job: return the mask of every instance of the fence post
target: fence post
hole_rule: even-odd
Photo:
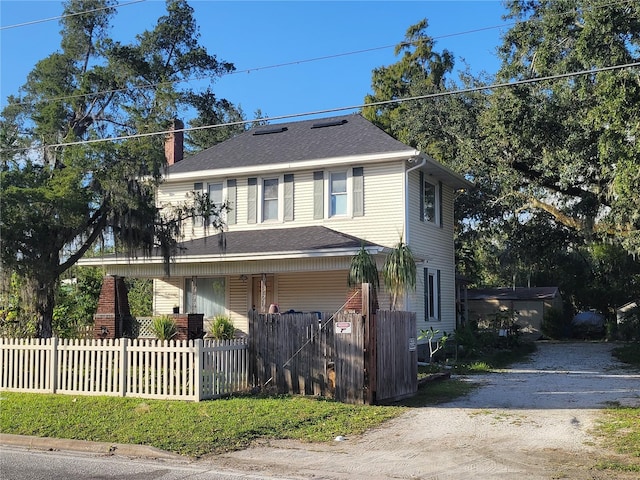
[[[203,367],[202,363],[203,357],[202,353],[203,347],[203,339],[193,339],[195,349],[194,350],[193,368],[194,370],[194,388],[197,401],[201,401],[203,397],[202,386],[202,375]]]
[[[55,337],[50,338],[50,346],[49,363],[48,361],[49,369],[49,384],[51,393],[56,393],[57,389],[58,367],[58,338],[54,336]]]
[[[128,338],[119,338],[120,348],[119,353],[120,357],[119,362],[120,367],[119,370],[119,396],[126,397],[126,387],[128,360],[127,350]]]

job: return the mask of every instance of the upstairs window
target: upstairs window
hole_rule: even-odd
[[[436,201],[437,199],[436,185],[430,183],[426,181],[423,184],[423,191],[424,213],[424,221],[436,223],[437,207]]]
[[[313,172],[313,219],[319,219],[337,217],[359,217],[364,216],[365,207],[364,202],[364,167],[355,167],[348,170],[331,172],[317,171]]]
[[[347,215],[347,172],[332,172],[330,175],[329,187],[330,193],[330,216],[342,216]]]
[[[262,204],[263,221],[278,220],[278,187],[278,178],[273,179],[264,179],[263,182],[263,206]]]
[[[442,203],[442,182],[434,182],[425,180],[423,172],[420,172],[420,221],[433,223],[441,227],[443,226]]]

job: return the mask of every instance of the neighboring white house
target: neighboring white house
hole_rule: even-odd
[[[226,214],[226,248],[222,249],[213,231],[207,238],[204,226],[196,223],[187,233],[181,252],[171,266],[170,276],[165,275],[162,257],[84,259],[82,265],[105,265],[108,274],[154,279],[154,314],[170,313],[176,304],[181,312],[204,313],[206,318],[220,313],[229,315],[238,329],[247,331],[247,312],[253,308],[263,311],[276,303],[281,311],[336,311],[347,299],[347,273],[351,259],[363,244],[381,267],[388,252],[401,238],[409,244],[418,262],[417,289],[406,298],[401,308],[416,312],[419,330],[432,325],[442,331],[453,331],[456,326],[453,205],[456,191],[469,187],[470,183],[424,154],[396,140],[358,114],[257,127],[187,158],[170,163],[164,183],[159,187],[157,199],[160,204],[183,202],[193,190],[207,192],[216,201],[228,201],[232,210]],[[382,290],[379,294],[380,308],[389,308],[388,295]],[[181,149],[181,136],[176,132],[176,143]]]

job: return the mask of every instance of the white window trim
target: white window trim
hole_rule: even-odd
[[[279,175],[275,176],[270,176],[258,177],[258,185],[257,200],[258,198],[257,212],[258,218],[260,223],[283,223],[284,219],[284,175]],[[278,179],[278,214],[277,219],[264,220],[264,180]]]
[[[353,197],[353,183],[352,176],[353,168],[348,168],[344,169],[324,170],[324,203],[325,219],[338,219],[353,218],[353,207],[352,203]],[[331,210],[331,173],[346,173],[346,193],[347,199],[346,214],[333,214]]]
[[[211,185],[222,185],[222,190],[221,194],[222,198],[222,202],[223,204],[228,201],[228,197],[227,184],[226,179],[220,179],[218,180],[213,180],[205,182],[203,188],[206,193],[209,194]],[[226,222],[227,218],[227,212],[222,210],[221,217],[223,222]]]

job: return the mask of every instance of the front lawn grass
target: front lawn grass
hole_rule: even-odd
[[[0,429],[2,433],[128,444],[141,444],[184,455],[195,457],[211,453],[219,453],[246,448],[256,439],[299,439],[305,441],[329,441],[339,435],[347,436],[361,433],[401,414],[405,409],[400,406],[359,406],[318,399],[288,396],[268,397],[239,397],[201,402],[146,400],[132,398],[79,396],[1,392],[0,397]]]
[[[617,453],[620,457],[609,458],[596,464],[598,469],[605,470],[613,470],[627,472],[640,472],[640,408],[613,406],[604,411],[595,432],[603,438],[603,442]],[[640,343],[636,342],[619,346],[614,349],[613,355],[633,369],[640,369]]]

